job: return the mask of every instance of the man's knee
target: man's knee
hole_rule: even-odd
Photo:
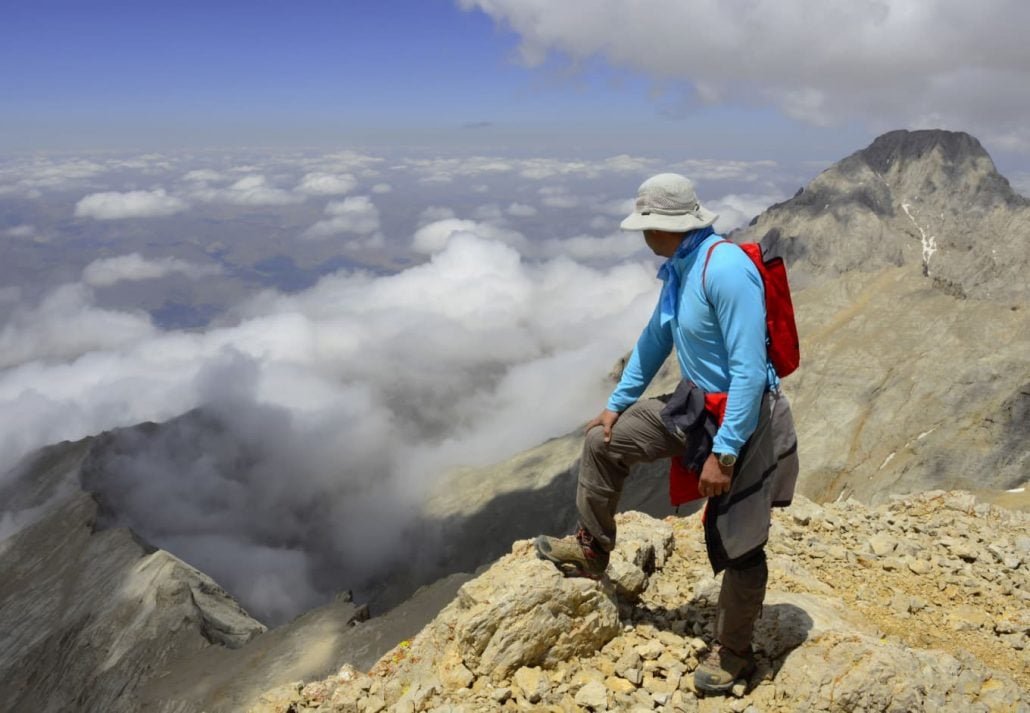
[[[601,427],[595,427],[586,432],[584,444],[584,453],[588,453],[592,455],[596,455],[602,453],[606,449],[608,445],[605,441],[604,436],[604,429]]]

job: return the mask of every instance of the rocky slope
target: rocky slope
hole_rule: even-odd
[[[733,237],[737,241],[759,241],[788,258],[792,283],[806,287],[795,294],[802,345],[802,368],[785,382],[798,423],[803,492],[819,501],[853,495],[867,502],[879,502],[889,494],[953,488],[1006,490],[1023,486],[1030,477],[1030,251],[1030,201],[1014,192],[976,139],[962,132],[932,131],[892,131],[823,172],[788,201],[771,207]]]
[[[893,493],[911,493],[929,489],[1009,490],[1024,486],[1030,478],[1030,328],[1030,303],[1016,309],[987,300],[959,300],[912,279],[906,268],[886,268],[873,273],[856,273],[804,291],[798,297],[799,328],[802,335],[803,367],[783,383],[792,400],[799,433],[799,455],[803,463],[802,492],[819,501],[854,496],[866,502],[879,503]]]
[[[138,684],[171,661],[214,645],[239,647],[264,630],[264,626],[250,618],[212,579],[165,552],[148,547],[127,530],[97,528],[99,505],[88,493],[71,492],[36,522],[0,542],[0,561],[4,565],[0,585],[0,609],[4,620],[0,630],[0,699],[4,710],[65,711],[72,710],[137,711],[131,694]],[[64,487],[66,469],[79,464],[89,449],[84,443],[62,445],[45,450],[36,466],[35,493],[23,490],[22,497],[53,497],[50,491]]]
[[[403,642],[365,674],[348,667],[326,680],[296,683],[267,692],[251,713],[326,711],[654,710],[669,711],[1030,711],[1030,516],[978,502],[970,493],[936,491],[870,509],[853,499],[820,507],[803,498],[777,515],[770,539],[770,591],[755,636],[760,666],[752,678],[738,685],[729,699],[697,697],[690,675],[710,643],[718,585],[705,561],[699,516],[659,521],[635,512],[619,515],[620,537],[608,582],[563,578],[552,565],[534,558],[530,541],[520,541],[485,573],[462,587],[454,601],[413,640]]]

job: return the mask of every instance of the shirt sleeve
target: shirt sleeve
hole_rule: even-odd
[[[726,346],[730,379],[724,420],[713,439],[713,452],[737,454],[757,426],[762,395],[767,385],[767,370],[766,321],[763,284],[757,268],[742,250],[727,247],[714,250],[709,262],[705,284],[707,295],[713,307]]]
[[[665,326],[661,326],[660,299],[651,317],[641,334],[618,383],[609,400],[606,409],[620,413],[630,406],[640,397],[671,351],[673,346],[671,322],[667,322]]]

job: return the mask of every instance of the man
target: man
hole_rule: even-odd
[[[706,545],[715,572],[725,571],[716,614],[716,646],[695,673],[695,686],[705,692],[724,692],[753,671],[752,635],[764,598],[768,573],[764,551],[772,506],[789,504],[797,474],[796,439],[787,399],[779,392],[779,380],[768,359],[763,283],[757,268],[740,248],[726,242],[710,228],[718,216],[700,205],[690,179],[668,172],[648,179],[639,188],[634,212],[621,223],[623,230],[641,231],[653,253],[668,258],[658,273],[665,283],[659,300],[605,409],[588,424],[576,495],[581,527],[574,538],[539,537],[536,543],[538,554],[572,576],[602,577],[616,540],[615,512],[631,465],[670,457],[695,458],[699,494],[709,498],[705,518]],[[637,400],[674,347],[684,381],[671,399]],[[720,424],[716,415],[696,406],[716,394],[724,394],[725,412]],[[677,427],[684,410],[694,409],[693,430]]]

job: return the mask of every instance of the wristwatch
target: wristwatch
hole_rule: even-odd
[[[736,455],[727,453],[714,453],[720,466],[727,467],[732,467],[736,464],[737,457]]]

